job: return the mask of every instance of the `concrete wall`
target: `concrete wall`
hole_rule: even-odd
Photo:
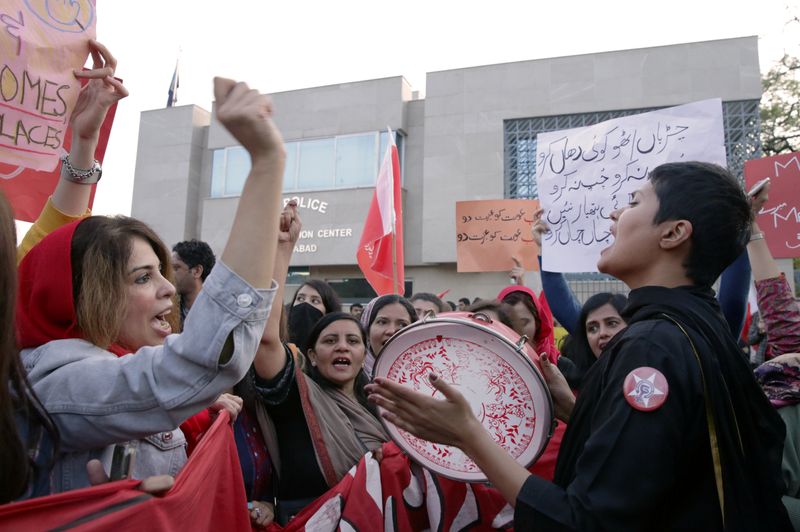
[[[168,246],[185,239],[196,237],[196,228],[200,214],[200,198],[207,195],[209,191],[200,189],[206,141],[206,133],[210,118],[209,112],[193,105],[146,111],[141,114],[132,206],[132,216],[142,220],[152,226]]]
[[[284,203],[294,198],[298,203],[298,213],[302,221],[303,228],[291,262],[291,266],[336,265],[355,265],[355,255],[362,232],[364,223],[373,194],[373,188],[360,188],[311,192],[288,193],[283,195]],[[220,253],[225,245],[239,198],[207,198],[203,200],[203,217],[199,234],[199,238],[209,243],[215,253]]]
[[[759,99],[761,92],[756,36],[740,38],[501,64],[429,73],[426,85],[423,176],[425,198],[448,198],[446,202],[426,201],[422,216],[426,229],[422,253],[423,263],[450,262],[455,260],[454,222],[456,201],[503,198],[504,169],[503,121],[507,119],[674,105],[716,97],[726,100]]]
[[[271,94],[275,108],[274,120],[287,141],[373,131],[383,131],[388,127],[404,130],[404,102],[411,99],[411,87],[405,79],[399,76],[388,78],[348,83]],[[238,145],[217,120],[212,120],[208,140],[208,150]]]
[[[404,193],[406,275],[414,281],[414,291],[438,292],[451,287],[450,297],[492,297],[508,282],[505,273],[455,274],[455,201],[500,198],[504,195],[504,120],[530,117],[672,105],[716,97],[726,100],[759,99],[761,92],[756,36],[741,38],[493,65],[428,73],[425,100],[414,100],[410,85],[401,76],[283,92],[272,95],[276,107],[275,119],[287,141],[384,130],[388,126],[405,132]],[[218,253],[223,250],[239,198],[210,198],[212,150],[237,145],[234,139],[206,111],[192,106],[142,112],[132,214],[152,224],[169,244],[190,237],[206,239]],[[307,230],[314,234],[298,242],[318,248],[294,254],[293,265],[310,266],[312,275],[325,278],[362,277],[355,264],[355,251],[373,188],[301,191],[283,196],[304,198],[307,205],[300,210]],[[350,228],[350,236],[322,237],[320,231]],[[310,204],[315,200],[329,204],[324,214]],[[528,274],[528,285],[538,286],[538,274]]]

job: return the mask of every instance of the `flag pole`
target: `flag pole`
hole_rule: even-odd
[[[395,291],[399,292],[398,295],[403,296],[405,291],[399,291],[397,287],[397,264],[396,241],[396,234],[393,228],[391,236],[392,258],[392,267],[393,283],[393,287]]]
[[[390,161],[391,175],[392,205],[391,213],[392,225],[391,239],[392,257],[392,271],[393,291],[398,292],[398,295],[403,296],[405,290],[399,290],[397,286],[397,247],[396,238],[396,212],[395,208],[397,200],[395,196],[395,180],[398,176],[394,176],[394,158],[392,154]],[[387,126],[387,148],[391,151],[391,147],[394,143],[394,139],[391,127]]]

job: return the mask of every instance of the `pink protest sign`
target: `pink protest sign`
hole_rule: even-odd
[[[746,161],[744,167],[746,186],[748,190],[760,180],[769,177],[771,182],[768,201],[762,207],[756,218],[760,229],[764,232],[770,251],[775,258],[789,258],[800,257],[800,170],[800,153],[794,152],[764,158]]]
[[[0,161],[9,165],[47,171],[53,171],[63,150],[70,115],[78,96],[80,85],[72,71],[82,67],[88,54],[88,40],[95,38],[96,7],[94,0],[0,0],[0,116]]]

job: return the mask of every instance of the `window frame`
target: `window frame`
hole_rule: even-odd
[[[292,158],[293,156],[294,177],[289,181],[293,184],[293,188],[286,188],[282,177],[282,194],[332,191],[374,188],[375,182],[368,185],[352,185],[336,186],[337,154],[339,139],[362,136],[373,135],[374,140],[373,157],[373,171],[376,179],[382,163],[384,154],[380,153],[381,135],[385,131],[379,131],[360,132],[329,136],[310,137],[306,138],[286,140],[286,144],[294,144]],[[329,186],[297,188],[297,183],[300,160],[301,146],[303,142],[330,139],[334,139],[334,151],[332,181]],[[230,150],[239,149],[244,149],[241,145],[237,145],[218,148],[211,150],[212,157],[209,199],[219,199],[241,197],[241,190],[234,194],[225,194],[228,177],[228,162]],[[400,162],[400,170],[401,188],[405,180],[405,166],[403,162],[405,157],[406,141],[406,134],[400,129],[393,131],[398,149],[398,155]],[[221,165],[223,172],[222,181],[215,184],[214,177],[214,158],[219,151],[223,152]],[[214,189],[222,190],[222,194],[214,195]]]

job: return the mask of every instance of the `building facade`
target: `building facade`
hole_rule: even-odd
[[[446,299],[493,297],[509,280],[505,273],[456,273],[455,202],[465,200],[535,197],[536,133],[588,125],[619,116],[716,97],[722,98],[729,168],[740,174],[743,160],[760,156],[758,105],[762,93],[756,36],[748,37],[483,66],[427,73],[424,99],[401,76],[274,93],[275,119],[287,142],[287,166],[284,178],[284,202],[296,197],[304,227],[293,257],[289,285],[296,285],[309,276],[325,279],[349,302],[368,300],[372,294],[356,264],[355,254],[388,136],[387,126],[395,132],[401,157],[407,290],[439,293],[449,289]],[[206,240],[218,254],[223,249],[249,166],[249,157],[209,112],[193,105],[142,112],[131,214],[151,224],[168,244],[190,238]],[[579,293],[608,289],[609,281],[595,274],[571,278]],[[538,274],[529,273],[528,285],[539,286]]]

